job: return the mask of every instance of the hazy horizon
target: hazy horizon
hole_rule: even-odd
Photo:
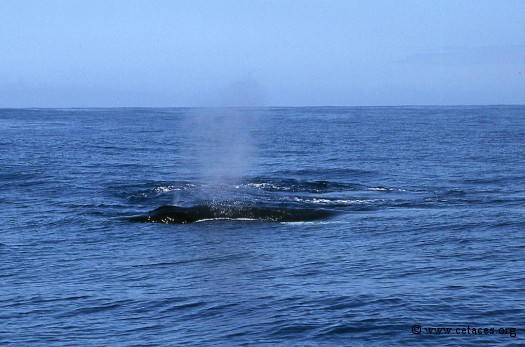
[[[412,107],[419,108],[431,108],[435,107],[450,108],[475,107],[524,107],[525,104],[440,104],[419,104],[421,105],[411,104],[401,105],[303,105],[299,106],[283,105],[248,106],[81,106],[55,107],[51,106],[47,107],[31,106],[1,107],[0,108],[5,110],[14,109],[29,109],[61,109],[65,110],[69,109],[73,110],[92,109],[159,109],[258,109],[287,108],[408,108]]]
[[[371,1],[307,1],[119,1],[7,1],[0,2],[0,108],[179,107],[217,107],[398,106],[525,105],[525,28],[522,17],[525,12],[525,1]]]

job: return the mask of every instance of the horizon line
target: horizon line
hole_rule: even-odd
[[[242,109],[271,108],[362,108],[401,107],[481,107],[500,107],[504,106],[511,107],[523,107],[525,104],[502,104],[496,103],[494,104],[410,104],[388,105],[303,105],[299,106],[285,105],[259,106],[64,106],[25,106],[9,107],[0,106],[0,110],[19,109],[102,109],[144,109],[148,108],[165,109],[172,109],[176,108],[183,109]]]

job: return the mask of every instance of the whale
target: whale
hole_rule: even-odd
[[[166,205],[157,208],[144,214],[129,217],[128,220],[134,222],[150,223],[183,224],[207,220],[218,220],[222,219],[239,220],[257,220],[279,222],[290,222],[313,221],[327,218],[337,214],[337,212],[325,209],[306,209],[279,207],[255,206],[242,207],[236,206],[213,206],[201,205],[186,207]]]

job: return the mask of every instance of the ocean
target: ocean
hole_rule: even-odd
[[[0,109],[0,344],[12,346],[252,346],[437,346],[524,345],[525,339],[525,106],[200,108]],[[163,205],[167,215],[156,218]]]

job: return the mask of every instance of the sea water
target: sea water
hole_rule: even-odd
[[[17,346],[126,345],[287,345],[440,346],[519,345],[525,342],[525,106],[467,106],[463,107],[327,107],[235,109],[134,108],[92,109],[2,109],[0,118],[0,344]],[[131,223],[129,218],[165,205],[189,206],[204,205],[223,210],[254,205],[333,211],[333,217],[312,221],[278,222],[240,218],[197,221],[189,224]]]

